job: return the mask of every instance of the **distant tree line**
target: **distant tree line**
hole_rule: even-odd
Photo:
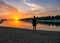
[[[60,16],[58,15],[56,16],[52,16],[40,17],[35,18],[38,20],[60,20]]]
[[[40,17],[36,17],[36,20],[60,20],[60,15],[55,15],[57,16],[50,16]],[[26,21],[27,19],[28,21],[34,19],[32,18],[27,18],[23,19],[20,19]]]

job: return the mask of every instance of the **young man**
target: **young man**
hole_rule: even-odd
[[[33,29],[34,30],[36,30],[36,19],[35,15],[32,21]]]

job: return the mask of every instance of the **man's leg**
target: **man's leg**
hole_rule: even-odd
[[[34,30],[36,30],[36,26],[34,26]]]
[[[33,26],[33,30],[36,30],[36,26]]]
[[[34,31],[34,27],[33,25],[33,29]]]

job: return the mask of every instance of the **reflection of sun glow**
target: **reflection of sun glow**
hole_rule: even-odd
[[[20,17],[16,16],[14,18],[15,23],[17,24],[19,20],[19,18]]]

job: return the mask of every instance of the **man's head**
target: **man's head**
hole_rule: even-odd
[[[35,16],[34,17],[35,19]]]

